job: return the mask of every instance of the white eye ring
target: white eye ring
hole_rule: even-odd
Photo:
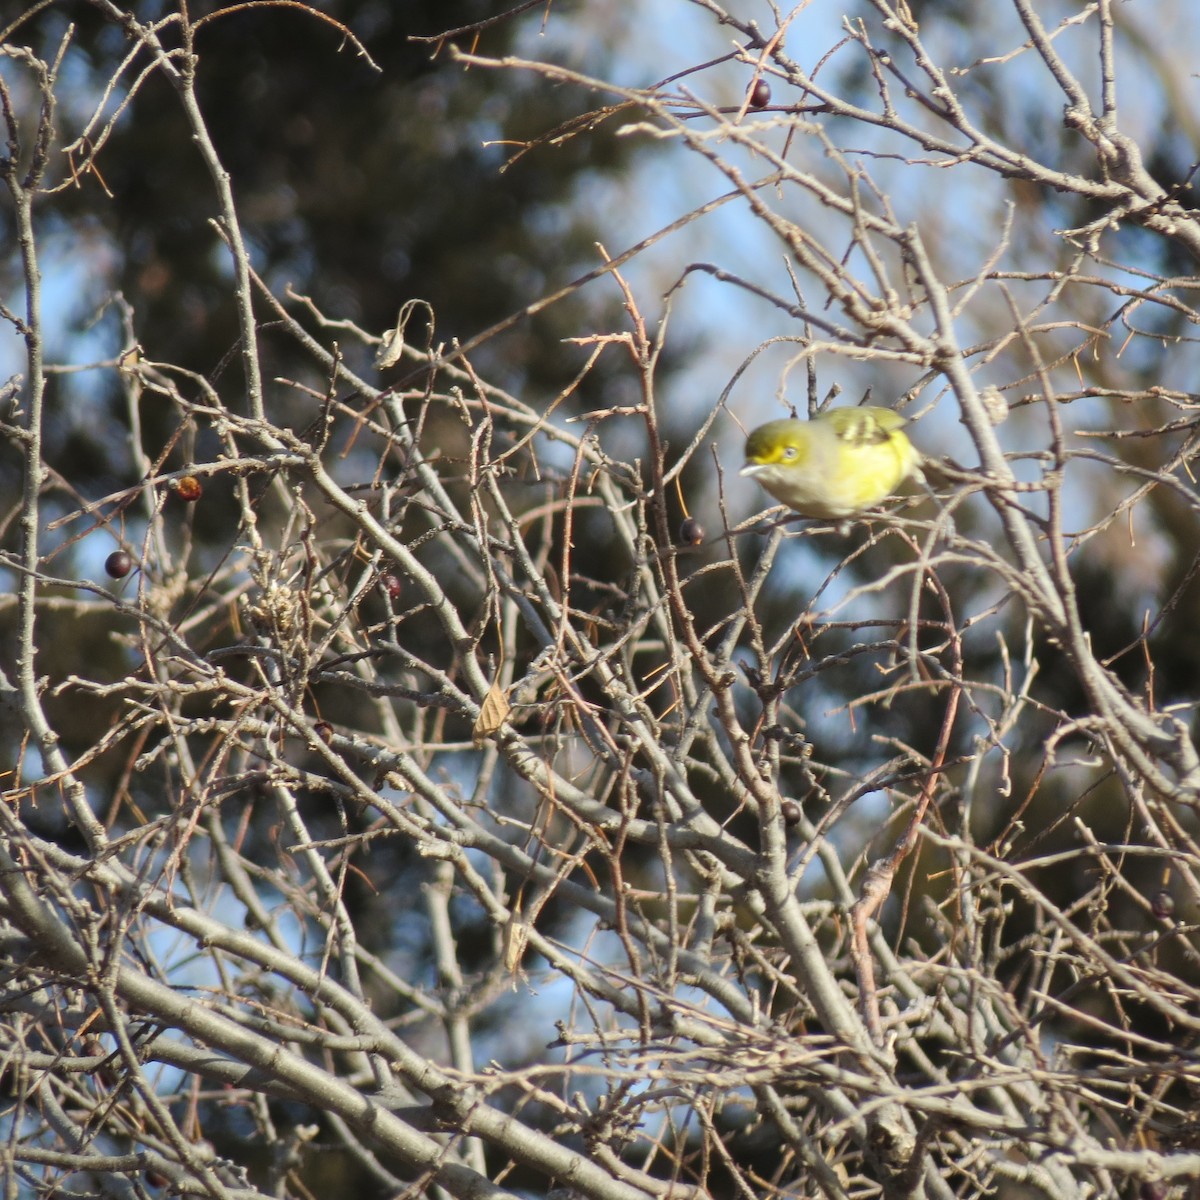
[[[788,446],[784,448],[783,457],[788,460],[793,459],[797,456],[797,448],[794,446]]]

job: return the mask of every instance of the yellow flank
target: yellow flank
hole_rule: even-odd
[[[742,475],[756,479],[770,495],[806,517],[839,519],[860,514],[889,496],[909,477],[919,475],[921,456],[903,431],[906,419],[891,410],[879,407],[831,408],[808,421],[788,419],[772,421],[753,430],[747,440]]]

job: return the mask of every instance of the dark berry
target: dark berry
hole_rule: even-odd
[[[770,86],[766,80],[760,77],[751,86],[749,98],[749,107],[753,109],[763,109],[771,102],[771,91]]]
[[[1167,920],[1173,916],[1175,908],[1175,902],[1171,893],[1164,889],[1155,893],[1151,900],[1151,909],[1154,916],[1160,920]]]
[[[795,826],[802,820],[802,810],[800,805],[794,800],[784,800],[781,805],[781,811],[785,825]]]
[[[318,737],[327,745],[331,744],[334,735],[334,731],[332,726],[329,722],[322,720],[315,722],[313,728]]]
[[[105,570],[109,576],[115,579],[125,578],[133,568],[133,559],[125,550],[118,550],[111,553],[104,562]]]
[[[393,573],[386,573],[381,578],[380,582],[381,586],[391,600],[395,601],[399,599],[403,592],[403,583],[399,576]]]
[[[700,545],[705,539],[705,531],[700,522],[693,517],[689,516],[682,521],[679,531],[679,541],[684,544],[695,546]]]

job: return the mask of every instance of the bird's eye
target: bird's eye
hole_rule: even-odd
[[[794,459],[797,455],[797,447],[789,445],[783,448],[783,458],[787,460]]]

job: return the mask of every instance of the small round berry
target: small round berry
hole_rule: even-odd
[[[104,565],[106,573],[114,579],[120,579],[126,577],[133,568],[133,559],[125,550],[118,550],[111,553],[107,558]]]
[[[1158,920],[1168,920],[1173,916],[1175,908],[1175,902],[1171,893],[1165,888],[1155,893],[1151,900],[1151,911]]]
[[[696,518],[689,516],[682,521],[679,530],[679,541],[686,545],[699,546],[705,539],[706,534],[703,526]]]
[[[192,503],[200,499],[203,493],[203,488],[201,483],[196,477],[188,475],[173,482],[173,489],[176,495],[185,502]]]
[[[792,826],[798,825],[802,818],[802,810],[800,805],[794,800],[789,799],[782,802],[781,807],[781,811],[785,825]]]
[[[334,734],[333,726],[328,722],[324,720],[315,721],[313,728],[318,737],[327,745],[331,744]]]
[[[403,592],[403,583],[399,576],[390,572],[384,574],[381,578],[380,582],[381,586],[389,598],[393,601],[399,600]]]
[[[759,77],[751,86],[749,98],[749,107],[753,109],[763,109],[771,102],[771,91],[769,83],[764,78]]]

